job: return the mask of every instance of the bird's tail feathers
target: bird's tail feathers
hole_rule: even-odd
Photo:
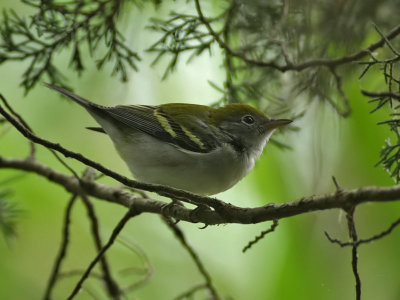
[[[100,108],[101,106],[94,103],[86,99],[81,97],[66,89],[62,87],[47,83],[44,83],[45,86],[58,92],[65,96],[69,97],[71,99],[75,102],[81,105],[86,108],[91,108],[95,107]]]
[[[103,128],[99,127],[86,127],[86,129],[93,131],[102,133],[106,133]]]

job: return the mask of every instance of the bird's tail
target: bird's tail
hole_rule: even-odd
[[[75,102],[81,105],[86,108],[92,108],[96,107],[97,108],[101,108],[101,106],[94,103],[86,99],[81,97],[66,89],[62,87],[47,83],[44,83],[44,85],[51,89],[52,89],[68,97],[74,101]]]
[[[109,134],[109,133],[115,126],[115,121],[112,117],[108,112],[108,107],[103,106],[99,105],[77,95],[66,89],[52,84],[44,83],[44,85],[51,89],[52,89],[71,99],[86,109],[90,114],[101,126],[101,128],[88,128],[92,130]],[[107,127],[109,129],[107,132]]]

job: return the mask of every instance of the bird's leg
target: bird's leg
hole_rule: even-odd
[[[172,198],[170,203],[165,204],[161,209],[161,211],[162,215],[166,218],[168,218],[172,219],[173,218],[168,215],[170,215],[170,211],[174,209],[174,207],[179,206],[184,207],[184,204],[180,201]],[[178,219],[174,219],[176,220],[171,223],[176,224],[181,220]]]
[[[190,219],[193,223],[197,223],[198,221],[197,215],[203,212],[212,210],[208,205],[202,204],[196,204],[197,207],[190,212]],[[204,228],[207,227],[206,225]]]

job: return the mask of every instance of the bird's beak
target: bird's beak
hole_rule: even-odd
[[[265,124],[265,129],[266,127],[269,131],[270,130],[285,126],[291,123],[292,121],[293,120],[285,119],[269,119]]]

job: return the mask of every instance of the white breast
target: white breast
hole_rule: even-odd
[[[114,140],[117,149],[121,156],[127,164],[136,179],[145,182],[166,185],[199,194],[211,195],[219,193],[228,189],[235,184],[254,168],[254,159],[244,154],[239,155],[229,144],[224,144],[220,149],[207,153],[198,153],[179,149],[175,146],[160,141],[150,136],[143,134],[135,134],[128,139],[120,140]]]

